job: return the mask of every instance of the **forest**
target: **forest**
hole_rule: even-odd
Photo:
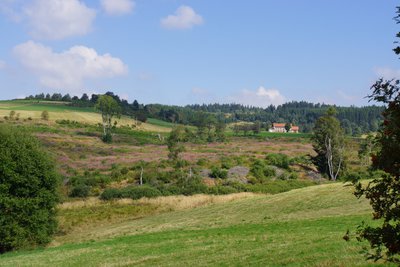
[[[130,116],[144,122],[149,118],[154,118],[173,123],[198,126],[212,122],[232,123],[239,122],[260,123],[262,128],[268,130],[274,122],[291,123],[300,127],[300,132],[306,133],[310,133],[314,127],[316,120],[324,114],[332,105],[316,103],[316,104],[303,101],[293,101],[277,106],[271,105],[266,108],[262,108],[231,103],[232,104],[210,104],[178,106],[155,104],[141,104],[136,100],[130,103],[112,92],[105,93],[114,98],[122,108],[122,114]],[[382,120],[382,113],[385,106],[378,106],[374,105],[361,107],[352,106],[348,107],[337,106],[333,105],[337,111],[337,115],[342,127],[347,135],[357,136],[361,134],[372,132],[376,132]],[[43,94],[31,95],[25,99],[32,100],[57,101],[70,102],[70,105],[78,107],[94,107],[99,95],[93,94],[89,98],[88,94],[84,94],[80,97],[76,96],[71,97],[69,94],[63,95],[59,93],[47,94]]]

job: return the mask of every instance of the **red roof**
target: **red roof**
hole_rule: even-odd
[[[284,128],[286,124],[284,123],[273,123],[273,127],[278,128]]]

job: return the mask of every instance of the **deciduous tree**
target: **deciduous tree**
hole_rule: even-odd
[[[121,112],[121,109],[119,105],[116,100],[112,97],[107,95],[100,95],[95,106],[96,109],[101,112],[102,117],[103,129],[103,141],[109,143],[112,141],[112,120],[114,116],[119,116]]]
[[[327,174],[331,180],[336,180],[344,166],[344,147],[345,143],[343,129],[341,128],[339,120],[335,116],[337,111],[332,107],[327,110],[326,114],[318,119],[315,125],[312,138],[314,150],[318,154],[312,159],[320,171],[321,172]]]
[[[376,138],[376,143],[378,146],[378,152],[375,152],[372,157],[372,167],[383,170],[387,173],[381,178],[372,180],[365,189],[360,183],[356,183],[356,190],[355,194],[359,197],[364,196],[369,200],[373,210],[373,219],[380,221],[378,226],[370,226],[364,223],[359,226],[358,233],[358,240],[368,240],[371,250],[367,252],[368,258],[376,260],[383,258],[395,262],[400,263],[400,85],[400,80],[387,80],[379,79],[372,87],[373,92],[370,96],[371,99],[386,104],[386,109],[383,113],[384,121]],[[397,7],[398,16],[396,17],[397,23],[400,23],[400,7]],[[397,55],[400,54],[400,47],[396,47],[394,51]],[[400,31],[396,36],[400,39]]]
[[[47,244],[56,230],[56,206],[58,199],[57,191],[58,181],[54,168],[54,164],[46,153],[42,150],[38,141],[23,130],[10,128],[5,126],[0,126],[0,253],[2,253],[20,248],[26,248],[34,246]]]

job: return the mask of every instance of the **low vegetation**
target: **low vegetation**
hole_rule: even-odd
[[[382,262],[366,262],[360,253],[361,248],[356,241],[344,242],[342,238],[347,228],[354,226],[361,220],[369,221],[370,209],[366,200],[357,200],[352,194],[352,187],[338,183],[311,187],[271,196],[257,195],[215,203],[210,202],[205,206],[195,204],[193,209],[190,204],[184,204],[187,208],[162,212],[158,214],[151,211],[143,218],[129,219],[121,219],[129,213],[122,210],[120,219],[110,217],[109,224],[103,220],[109,214],[115,214],[111,208],[102,208],[97,205],[122,205],[117,211],[130,207],[132,202],[125,203],[89,204],[85,207],[81,202],[61,208],[61,216],[71,218],[91,216],[90,208],[94,211],[109,209],[102,215],[90,222],[84,228],[85,223],[76,223],[76,228],[65,235],[57,236],[52,248],[30,252],[18,252],[0,256],[1,265],[25,266],[29,265],[42,266],[55,265],[60,266],[81,265],[94,266],[121,263],[140,266],[163,265],[185,266],[190,265],[217,265],[222,262],[227,265],[283,266],[391,266]],[[173,205],[199,198],[195,196],[176,201],[175,197],[168,202],[164,199],[144,200],[136,209],[153,209],[148,206],[169,203]]]

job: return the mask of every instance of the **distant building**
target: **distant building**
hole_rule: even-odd
[[[273,123],[272,128],[269,129],[269,132],[280,133],[285,133],[287,132],[285,127],[286,125],[286,123]],[[289,133],[299,133],[299,127],[297,126],[291,125],[291,127],[289,131]]]
[[[271,128],[268,130],[272,133],[286,133],[285,125],[287,124],[283,123],[273,123]]]
[[[299,127],[298,126],[294,126],[292,125],[290,130],[288,131],[291,133],[299,133]]]

